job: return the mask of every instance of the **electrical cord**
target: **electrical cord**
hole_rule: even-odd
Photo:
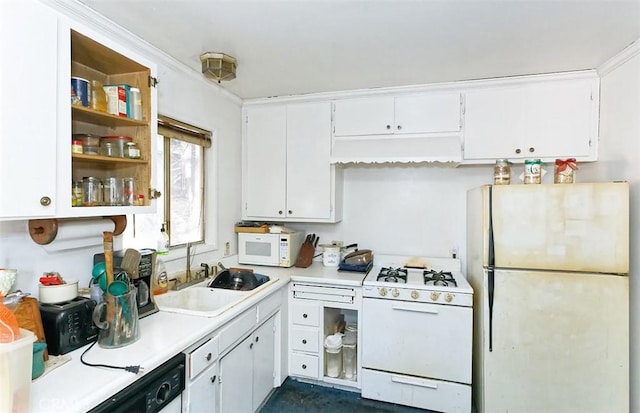
[[[85,354],[97,343],[97,338],[81,355],[80,360],[82,364],[87,366],[94,367],[101,367],[113,369],[117,369],[124,370],[131,373],[136,374],[142,373],[145,370],[140,365],[130,366],[116,366],[104,364],[97,364],[86,362],[84,359]]]

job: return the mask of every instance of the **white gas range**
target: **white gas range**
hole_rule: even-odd
[[[458,259],[446,258],[423,258],[396,256],[375,257],[374,266],[363,281],[362,358],[362,397],[380,400],[443,412],[467,413],[471,412],[471,372],[473,313],[473,290],[461,272],[461,264]]]

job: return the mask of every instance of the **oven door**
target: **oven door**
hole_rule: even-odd
[[[371,369],[469,384],[471,383],[472,331],[472,307],[465,307],[369,298],[363,298],[362,332],[363,336],[362,367]]]

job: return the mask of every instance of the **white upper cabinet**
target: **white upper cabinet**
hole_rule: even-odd
[[[405,95],[335,100],[334,136],[357,136],[403,134],[416,134],[446,132],[456,132],[460,130],[460,93],[427,93],[425,94],[411,94]]]
[[[504,87],[490,87],[468,91],[465,95],[464,138],[464,159],[467,163],[482,162],[491,162],[503,158],[514,160],[521,160],[527,158],[538,158],[548,161],[558,158],[573,157],[584,161],[596,159],[598,122],[598,78],[590,78],[545,80]]]
[[[310,103],[280,104],[246,107],[244,113],[243,177],[244,197],[243,219],[252,220],[303,222],[336,222],[341,220],[342,173],[329,163],[331,139],[331,102],[312,102]]]
[[[339,100],[335,102],[334,136],[381,135],[394,133],[395,128],[394,121],[394,97],[375,97],[373,98],[364,98]]]
[[[20,1],[0,2],[2,73],[0,77],[0,94],[2,101],[0,164],[0,185],[3,194],[0,198],[0,220],[63,217],[82,217],[120,215],[131,213],[155,211],[155,202],[150,200],[149,193],[154,186],[151,160],[155,145],[156,127],[156,92],[150,81],[155,75],[155,65],[131,53],[108,37],[100,34],[62,15],[46,3],[30,0]],[[142,98],[142,120],[116,116],[84,106],[71,104],[71,76],[100,81],[104,84],[126,84],[140,89]],[[143,205],[88,206],[72,204],[72,184],[90,176],[102,180],[108,177],[134,178],[134,194],[144,195]],[[130,136],[142,150],[141,159],[130,159],[71,153],[71,140],[74,133],[84,134]]]
[[[334,100],[334,126],[332,138],[331,163],[339,163],[430,162],[461,162],[461,95],[459,91],[437,92],[407,92],[390,96],[380,96]]]
[[[461,125],[461,100],[460,93],[435,93],[415,95],[399,96],[395,98],[395,133],[415,134],[422,133],[459,132]]]
[[[56,171],[57,167],[56,150],[56,136],[57,74],[55,68],[57,60],[57,15],[38,1],[24,0],[9,2],[0,2],[0,51],[1,55],[0,96],[2,107],[0,118],[0,187],[2,191],[0,198],[0,219],[16,219],[28,217],[50,217],[55,215],[57,203],[70,201],[71,187],[69,183],[66,199],[58,199],[56,192]]]

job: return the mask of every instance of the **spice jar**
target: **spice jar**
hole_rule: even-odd
[[[82,183],[81,181],[77,181],[72,183],[72,205],[73,207],[78,206],[82,206],[83,204],[83,188]]]
[[[567,183],[573,183],[574,181],[575,170],[577,170],[576,159],[574,158],[570,158],[565,160],[556,159],[555,163],[554,174],[554,183],[560,184]]]
[[[541,160],[539,159],[529,159],[525,160],[524,167],[524,184],[541,184],[541,173],[542,175]]]
[[[125,158],[138,159],[141,157],[141,151],[137,144],[134,142],[128,142],[125,144],[124,153]]]
[[[100,145],[100,155],[111,157],[116,157],[117,155],[117,148],[115,143],[114,142],[106,141],[102,141]]]
[[[506,185],[510,184],[510,179],[511,171],[510,162],[506,159],[498,159],[494,167],[494,185]]]
[[[73,154],[82,154],[83,152],[83,142],[80,140],[72,140],[71,148]]]

